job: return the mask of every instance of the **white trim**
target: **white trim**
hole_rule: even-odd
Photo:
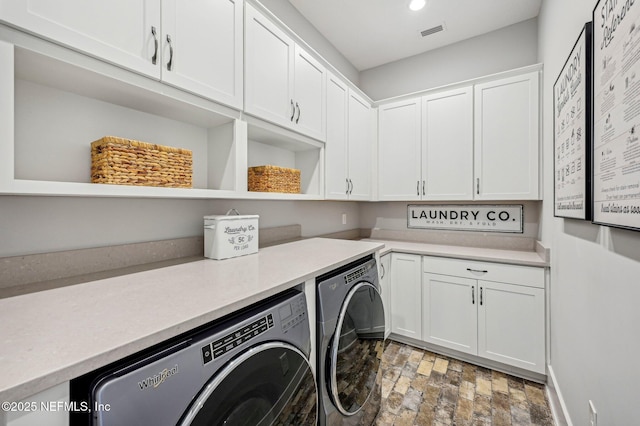
[[[558,426],[573,426],[567,407],[565,403],[553,370],[552,365],[547,365],[548,374],[547,372],[548,382],[546,387],[547,391],[547,396],[555,423]]]

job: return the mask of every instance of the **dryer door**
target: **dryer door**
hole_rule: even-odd
[[[279,342],[269,342],[248,350],[232,361],[208,382],[181,420],[180,425],[258,425],[265,426],[275,424],[305,425],[314,426],[317,420],[317,391],[316,384],[310,365],[302,352],[287,343]]]
[[[346,297],[341,309],[335,334],[332,341],[329,353],[330,359],[330,387],[331,397],[335,405],[341,413],[348,416],[356,414],[365,404],[374,389],[382,355],[385,329],[383,301],[380,294],[374,286],[367,282],[360,282],[353,287]]]

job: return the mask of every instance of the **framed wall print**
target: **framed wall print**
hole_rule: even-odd
[[[592,149],[593,163],[593,222],[598,224],[640,230],[640,22],[640,2],[599,0],[593,12],[593,140]]]
[[[587,220],[591,220],[591,136],[591,57],[592,25],[588,22],[583,28],[553,87],[554,115],[554,216]]]

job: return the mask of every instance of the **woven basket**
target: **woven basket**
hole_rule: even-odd
[[[258,192],[300,193],[300,170],[296,169],[286,168],[269,165],[264,166],[248,167],[248,190]]]
[[[91,143],[91,154],[92,158],[91,183],[184,188],[192,188],[192,152],[188,150],[158,145],[111,136],[106,136]]]

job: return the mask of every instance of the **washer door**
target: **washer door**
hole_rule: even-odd
[[[180,425],[270,425],[274,424],[315,425],[317,420],[317,391],[316,384],[310,365],[302,352],[287,343],[279,342],[271,342],[260,345],[245,352],[231,362],[208,382],[181,420]]]
[[[330,359],[330,383],[331,397],[335,405],[342,414],[348,416],[356,414],[365,404],[374,389],[383,349],[385,325],[384,320],[384,311],[382,299],[376,288],[368,282],[360,282],[348,293],[343,303],[329,353]]]

